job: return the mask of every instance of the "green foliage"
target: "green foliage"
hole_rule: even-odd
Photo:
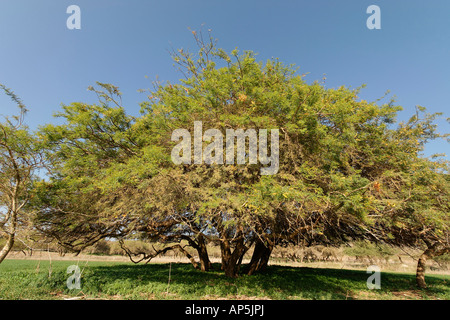
[[[449,190],[448,163],[422,158],[424,143],[432,139],[447,137],[438,133],[434,120],[439,114],[427,114],[422,106],[409,121],[396,124],[396,116],[401,107],[392,100],[386,103],[370,102],[358,98],[361,88],[352,89],[347,87],[327,88],[320,82],[307,83],[294,67],[273,59],[263,62],[257,61],[255,52],[233,50],[230,54],[217,47],[212,38],[205,42],[201,36],[193,32],[200,50],[195,55],[181,49],[173,53],[174,61],[186,77],[175,84],[156,82],[141,106],[141,116],[136,118],[126,115],[120,101],[121,94],[116,86],[98,83],[98,89],[90,88],[99,98],[99,104],[72,103],[56,115],[66,120],[62,125],[47,125],[41,129],[40,136],[48,148],[48,157],[53,160],[51,181],[37,184],[34,208],[38,208],[37,224],[66,246],[79,249],[106,237],[126,238],[139,236],[144,239],[170,241],[191,240],[190,245],[196,247],[204,237],[223,243],[223,255],[237,262],[237,257],[257,240],[275,245],[284,242],[311,244],[334,244],[363,239],[400,245],[417,246],[424,242],[448,241],[449,217]],[[271,176],[260,176],[261,164],[243,165],[175,165],[169,160],[174,143],[171,139],[173,130],[183,128],[192,133],[194,121],[202,121],[204,130],[213,128],[225,133],[226,128],[280,129],[280,162],[278,174]],[[236,253],[232,259],[231,249]]]
[[[46,162],[42,154],[40,142],[24,123],[24,117],[27,110],[18,96],[11,90],[0,84],[0,88],[17,106],[19,110],[19,114],[11,117],[4,117],[4,121],[0,122],[0,240],[5,238],[5,243],[1,246],[0,255],[0,263],[4,260],[6,256],[13,247],[20,231],[21,236],[30,231],[30,218],[28,212],[24,209],[31,197],[31,190],[33,186],[33,182],[37,180],[36,175],[39,169],[43,168]]]

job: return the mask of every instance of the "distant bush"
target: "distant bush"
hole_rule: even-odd
[[[434,260],[440,263],[450,263],[450,254],[443,254],[445,255],[438,256],[433,258],[433,260]]]
[[[110,255],[110,241],[104,240],[100,240],[94,245],[89,247],[84,250],[84,253],[90,254],[103,255]]]
[[[377,244],[365,241],[357,241],[350,247],[344,249],[344,254],[355,257],[360,260],[368,259],[371,263],[377,260],[383,259],[386,263],[390,257],[397,254],[397,249],[387,245],[383,244]]]

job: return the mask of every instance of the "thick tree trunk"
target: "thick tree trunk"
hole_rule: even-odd
[[[210,262],[204,237],[200,234],[198,237],[198,247],[197,249],[200,261],[200,267],[201,271],[209,271],[212,267],[212,263]]]
[[[429,249],[426,249],[421,255],[418,261],[416,272],[416,282],[419,287],[423,289],[427,287],[425,280],[425,272],[427,259],[429,258]]]
[[[195,268],[199,269],[202,271],[208,271],[212,268],[212,264],[209,259],[209,256],[207,250],[206,241],[204,236],[202,233],[198,233],[196,238],[195,239],[188,236],[182,236],[182,239],[187,240],[190,246],[196,250],[198,254],[200,263],[200,267],[196,264]],[[193,257],[188,257],[191,261],[192,262]]]
[[[220,243],[221,250],[222,266],[221,266],[223,271],[224,271],[226,276],[231,277],[236,277],[237,275],[233,266],[233,264],[231,261],[231,249],[228,241],[226,240]]]
[[[426,266],[427,260],[450,252],[450,247],[443,245],[439,243],[436,243],[425,250],[419,258],[416,271],[416,282],[420,289],[424,289],[428,287],[425,280],[425,276]]]
[[[4,246],[0,252],[0,264],[4,260],[12,248],[14,244],[14,234],[10,234],[8,237],[6,244]]]
[[[232,253],[230,244],[228,240],[221,241],[222,270],[225,272],[226,277],[237,278],[240,267],[240,264],[242,260],[242,256],[246,251],[247,249],[244,244],[243,240],[237,241],[234,249]]]
[[[262,257],[261,257],[259,265],[257,271],[258,271],[262,272],[266,270],[270,258],[271,252],[272,254],[273,246],[271,245],[267,245],[269,246],[265,247]]]
[[[225,275],[226,276],[231,278],[235,278],[239,275],[238,274],[239,269],[237,264],[229,261],[223,264],[223,267]]]
[[[266,243],[265,245],[261,240],[257,239],[254,250],[251,260],[247,266],[245,271],[248,275],[252,275],[254,273],[258,271],[263,271],[266,269],[271,253],[273,249],[273,245]]]
[[[253,252],[252,257],[249,263],[246,267],[245,271],[248,275],[252,275],[258,268],[259,262],[263,254],[265,247],[263,243],[259,240],[255,243],[255,247]]]
[[[17,210],[16,202],[15,199],[12,203],[12,207],[10,215],[9,227],[7,240],[5,245],[0,252],[0,264],[4,260],[12,248],[14,244],[16,231],[17,223]],[[15,189],[14,193],[15,195],[17,191]]]

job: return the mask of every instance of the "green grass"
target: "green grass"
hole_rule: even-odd
[[[79,262],[79,266],[83,271],[81,278],[81,290],[68,290],[65,283],[69,276],[66,272],[67,266],[77,263],[72,261],[53,261],[51,275],[49,276],[49,261],[17,260],[5,260],[0,266],[0,299],[60,299],[69,297],[82,296],[87,299],[213,299],[221,298],[236,299],[256,298],[285,299],[439,299],[450,300],[450,277],[442,275],[431,275],[426,278],[430,289],[416,290],[414,274],[390,273],[381,273],[381,290],[369,290],[366,286],[366,281],[369,275],[364,271],[277,266],[270,266],[265,273],[251,276],[243,275],[235,279],[226,278],[219,269],[219,265],[214,265],[214,270],[206,273],[196,270],[189,264],[171,264],[171,283],[168,287],[169,264],[136,265],[129,263],[105,262]]]

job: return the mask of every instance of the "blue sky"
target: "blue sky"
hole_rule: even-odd
[[[152,80],[177,82],[182,76],[174,67],[168,52],[172,48],[194,48],[193,37],[188,29],[211,29],[220,47],[229,50],[236,48],[256,51],[261,61],[276,56],[283,62],[297,64],[300,73],[308,73],[306,81],[320,80],[325,73],[327,87],[368,85],[361,93],[361,98],[371,101],[381,97],[388,89],[404,109],[399,118],[405,119],[414,113],[416,105],[426,106],[429,112],[444,112],[444,117],[439,122],[441,132],[450,132],[445,117],[450,117],[450,0],[421,1],[409,0],[318,0],[314,1],[218,0],[153,1],[143,0],[0,0],[0,82],[13,89],[30,109],[27,120],[30,127],[56,121],[51,115],[60,109],[60,105],[78,101],[95,103],[95,96],[85,89],[97,81],[115,84],[121,88],[125,107],[130,114],[138,115],[139,103],[147,98],[138,89],[150,88]],[[74,4],[81,8],[81,30],[70,30],[66,27],[67,7]],[[381,30],[370,30],[366,27],[367,7],[374,4],[381,8]],[[441,140],[428,144],[425,155],[449,151],[449,144]],[[0,114],[10,114],[14,106],[3,94],[0,98]]]

